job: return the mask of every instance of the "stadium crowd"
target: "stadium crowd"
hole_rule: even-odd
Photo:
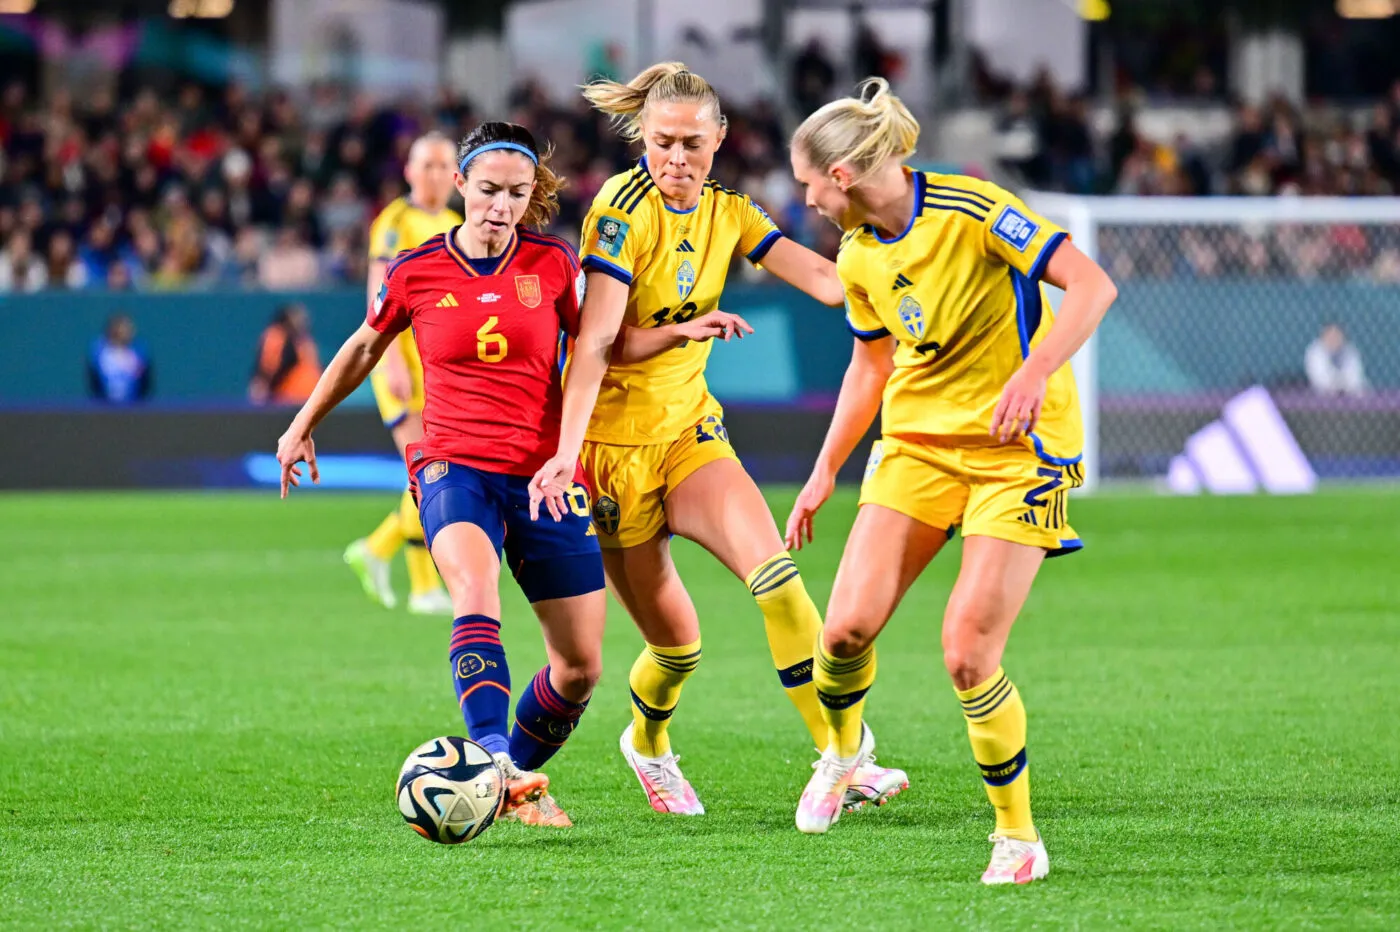
[[[378,209],[404,190],[400,165],[415,136],[436,127],[459,139],[477,120],[469,102],[445,92],[383,108],[331,86],[316,87],[302,100],[278,90],[261,97],[236,84],[214,94],[190,83],[165,100],[148,88],[121,102],[100,88],[79,100],[65,91],[37,101],[20,82],[0,90],[0,292],[93,288],[153,290],[243,287],[290,290],[358,283],[365,277],[366,228]],[[1238,107],[1234,133],[1216,152],[1182,138],[1168,145],[1141,135],[1127,106],[1110,137],[1095,136],[1085,99],[1063,94],[1045,79],[1026,89],[1006,88],[1001,133],[1020,139],[1004,168],[1035,187],[1083,193],[1162,194],[1389,194],[1400,189],[1400,82],[1359,127],[1338,113],[1304,112],[1281,100],[1264,108]],[[1159,242],[1118,251],[1116,274],[1225,274],[1301,263],[1304,273],[1352,272],[1359,266],[1377,269],[1390,281],[1400,276],[1400,252],[1344,235],[1297,251],[1280,233],[1259,246],[1242,232],[1239,244],[1179,243],[1184,260],[1164,266]],[[570,179],[553,231],[574,241],[587,205],[605,179],[632,159],[627,147],[583,101],[551,101],[537,85],[524,84],[511,95],[509,119],[534,127],[555,145],[555,167]],[[805,209],[787,168],[784,129],[775,108],[761,102],[747,109],[730,109],[729,139],[718,155],[712,176],[755,197],[789,235],[832,256],[838,233]],[[816,100],[835,72],[807,54],[793,80],[804,96]]]
[[[166,101],[148,89],[121,103],[101,89],[80,100],[63,91],[40,103],[18,82],[0,94],[0,292],[92,288],[155,290],[244,287],[291,290],[364,281],[367,230],[377,211],[405,190],[401,166],[411,140],[433,127],[460,139],[477,120],[469,102],[444,93],[433,100],[410,100],[385,108],[328,86],[316,88],[305,101],[280,91],[258,98],[237,84],[214,96],[191,84]],[[510,119],[533,127],[555,145],[555,167],[570,179],[553,231],[575,241],[587,205],[606,178],[632,160],[626,147],[580,99],[568,105],[549,100],[535,85],[525,84],[512,94]],[[719,154],[713,175],[728,186],[743,186],[780,212],[789,187],[782,129],[776,114],[763,105],[730,114],[729,140]],[[779,222],[799,237],[815,226],[802,210],[789,210]]]

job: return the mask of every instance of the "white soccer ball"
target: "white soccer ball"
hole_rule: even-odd
[[[502,797],[504,782],[501,772],[489,753],[479,745],[465,738],[450,736],[436,738],[420,746],[408,755],[397,781],[398,807],[405,821],[424,838],[443,844],[458,844],[472,839],[488,828],[494,820]]]

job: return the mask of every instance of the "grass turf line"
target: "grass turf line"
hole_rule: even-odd
[[[1107,928],[1394,928],[1400,920],[1400,733],[1391,699],[1400,663],[1400,499],[1382,492],[1351,491],[1296,498],[1195,499],[1107,498],[1076,501],[1072,521],[1088,543],[1085,553],[1047,564],[1012,639],[1005,665],[1027,699],[1035,811],[1053,857],[1051,878],[1024,890],[981,888],[991,818],[939,655],[939,616],[958,561],[956,544],[935,561],[881,637],[881,672],[867,708],[885,761],[909,770],[912,788],[887,808],[845,818],[827,837],[799,836],[792,813],[814,756],[770,666],[760,616],[742,585],[696,548],[677,542],[677,560],[701,612],[706,658],[686,689],[672,732],[709,814],[697,820],[653,815],[615,745],[628,717],[625,675],[641,639],[612,605],[603,683],[575,737],[547,771],[578,827],[561,833],[503,825],[458,849],[428,845],[400,822],[392,784],[403,755],[434,734],[461,733],[445,655],[450,622],[379,610],[365,599],[338,556],[346,541],[369,530],[393,503],[388,496],[68,495],[0,496],[0,725],[0,927],[400,927],[450,921],[566,929],[1054,927]],[[819,518],[817,546],[797,556],[813,595],[823,607],[855,504],[844,490]],[[537,629],[515,587],[507,582],[503,632],[518,689],[544,660]],[[791,491],[770,496],[785,517]]]

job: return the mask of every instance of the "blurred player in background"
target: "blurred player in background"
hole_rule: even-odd
[[[1046,876],[1049,856],[1031,818],[1024,704],[1000,665],[1008,635],[1044,559],[1082,547],[1067,521],[1067,490],[1082,484],[1080,410],[1069,358],[1095,330],[1117,292],[1106,273],[1068,241],[1066,233],[993,184],[967,177],[913,172],[902,164],[916,148],[919,125],[881,78],[863,84],[861,97],[834,101],[804,120],[792,140],[792,168],[812,207],[846,231],[838,258],[855,348],[822,451],[787,523],[786,543],[794,549],[811,540],[813,516],[833,491],[835,475],[879,412],[883,431],[867,465],[858,513],[838,571],[817,652],[815,681],[832,740],[800,800],[796,822],[803,832],[822,833],[839,818],[846,787],[861,765],[861,709],[876,672],[874,641],[913,582],[959,526],[964,536],[962,566],[945,611],[942,632],[944,660],[966,717],[972,749],[996,815],[993,853],[983,883],[1024,883]],[[1058,317],[1046,306],[1042,279],[1066,290]]]
[[[634,721],[623,733],[620,747],[656,811],[692,815],[705,811],[672,754],[667,728],[683,686],[702,656],[698,616],[670,558],[670,534],[682,535],[706,548],[746,585],[760,608],[779,681],[805,720],[820,754],[828,736],[812,682],[812,656],[821,621],[763,497],[735,455],[722,423],[722,407],[708,392],[703,375],[713,336],[727,339],[752,331],[742,319],[717,309],[733,257],[744,257],[827,305],[839,305],[844,297],[834,264],[784,236],[752,199],[706,179],[727,127],[714,88],[679,62],[656,64],[626,84],[599,80],[584,90],[594,107],[613,116],[626,139],[644,142],[645,155],[636,167],[605,182],[586,218],[581,240],[588,287],[580,336],[568,376],[558,451],[532,483],[532,502],[546,496],[551,512],[561,513],[580,452],[595,496],[594,517],[611,586],[647,642],[629,675]],[[849,785],[851,806],[883,801],[907,785],[903,772],[874,765],[874,738],[864,731],[861,771]]]
[[[460,707],[471,738],[490,752],[507,778],[508,813],[529,824],[569,826],[569,818],[546,793],[549,779],[536,772],[566,741],[584,710],[600,672],[606,601],[603,570],[586,490],[571,479],[561,520],[530,520],[529,479],[546,461],[558,435],[562,398],[558,362],[559,332],[576,333],[584,278],[573,250],[560,238],[532,232],[552,217],[562,181],[552,173],[528,129],[496,121],[478,126],[461,144],[456,185],[464,200],[466,221],[394,260],[361,328],[345,343],[279,444],[283,493],[301,474],[295,464],[304,460],[317,480],[311,430],[364,379],[388,347],[410,331],[424,360],[424,436],[405,451],[428,546],[448,585],[455,619],[449,653]],[[501,607],[498,583],[503,549],[511,570],[539,619],[549,660],[518,699],[514,728],[507,737],[511,677],[499,636]]]
[[[410,148],[404,175],[411,191],[388,204],[371,225],[367,297],[372,301],[382,285],[388,266],[397,254],[414,247],[462,222],[462,218],[447,206],[453,187],[455,146],[450,139],[434,131],[417,139]],[[370,535],[347,546],[344,557],[371,598],[392,609],[398,602],[391,584],[390,560],[404,545],[410,590],[408,609],[417,614],[451,614],[452,608],[426,546],[418,512],[409,492],[405,489],[398,509],[390,513]],[[402,456],[408,444],[421,440],[424,399],[422,363],[411,332],[405,330],[386,351],[370,378],[378,408]]]

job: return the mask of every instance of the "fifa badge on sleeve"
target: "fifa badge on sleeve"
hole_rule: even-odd
[[[1015,208],[1007,205],[999,216],[992,229],[993,234],[1019,251],[1023,252],[1039,230],[1039,226]]]
[[[614,258],[618,257],[629,228],[629,224],[613,217],[601,217],[597,223],[598,243],[599,248]]]

